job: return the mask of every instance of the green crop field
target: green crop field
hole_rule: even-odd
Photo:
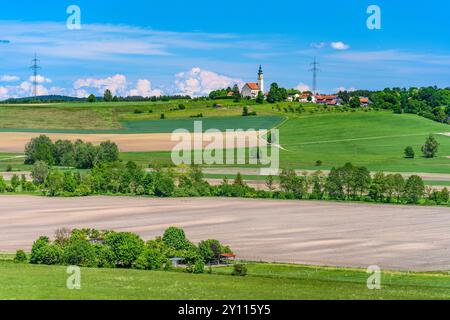
[[[60,132],[66,130],[70,132],[78,132],[82,130],[90,130],[94,132],[109,131],[127,128],[127,123],[136,122],[144,123],[153,120],[159,120],[162,113],[170,120],[187,119],[202,114],[204,118],[236,117],[242,114],[243,106],[248,106],[250,111],[257,111],[259,116],[275,115],[275,112],[270,105],[255,105],[254,101],[244,101],[236,103],[231,100],[220,100],[212,102],[179,100],[170,102],[115,102],[81,103],[77,102],[33,105],[10,105],[0,104],[0,131],[7,132],[29,131]],[[180,109],[180,105],[184,105],[184,109]]]
[[[366,167],[374,171],[448,173],[450,165],[450,137],[437,134],[450,131],[450,125],[437,123],[419,116],[408,114],[398,115],[388,111],[380,111],[334,112],[332,108],[319,107],[308,104],[288,103],[255,105],[254,101],[244,100],[238,103],[229,100],[207,101],[193,101],[182,100],[166,102],[66,103],[46,105],[0,105],[0,131],[13,132],[25,131],[50,133],[54,132],[75,133],[162,133],[181,128],[192,130],[194,121],[202,121],[204,130],[215,128],[222,130],[229,129],[270,128],[279,125],[280,133],[280,144],[284,149],[280,153],[282,167],[314,170],[319,169],[324,170],[350,162]],[[122,153],[123,160],[134,160],[145,165],[156,162],[170,163],[170,152]],[[440,145],[438,156],[432,159],[422,158],[421,147],[429,134],[434,134]],[[247,105],[259,114],[255,117],[241,117],[242,106]],[[414,148],[416,155],[415,159],[405,159],[403,153],[405,147],[410,145]],[[203,118],[189,118],[199,113],[203,114]],[[166,115],[166,120],[158,120],[162,112]],[[302,112],[296,111],[299,106],[304,107]],[[315,166],[317,161],[323,162],[320,167]],[[0,160],[0,167],[7,162]]]
[[[432,274],[384,272],[381,279],[381,290],[368,290],[366,284],[368,274],[363,270],[268,264],[248,264],[248,275],[244,277],[230,276],[231,268],[213,268],[212,274],[193,275],[182,272],[143,271],[120,269],[81,269],[81,290],[70,290],[66,288],[67,275],[65,267],[19,264],[3,260],[0,264],[0,299],[245,299],[371,299],[450,299],[450,276],[438,273]]]
[[[318,115],[289,120],[280,127],[280,144],[288,151],[281,151],[281,162],[283,166],[304,169],[316,169],[315,164],[319,159],[323,164],[322,169],[328,169],[334,166],[340,166],[348,162],[366,167],[373,171],[380,170],[397,172],[426,172],[449,173],[450,163],[450,137],[437,134],[450,131],[450,126],[437,123],[415,115],[397,115],[390,112],[374,112],[370,113],[351,113]],[[440,145],[438,157],[431,159],[424,158],[421,154],[421,147],[429,134],[434,134]],[[416,159],[405,159],[403,153],[406,146],[412,146],[416,153]]]
[[[450,131],[450,126],[442,124],[414,115],[397,115],[390,112],[358,112],[354,113],[342,113],[320,114],[291,118],[280,126],[280,144],[285,150],[280,151],[281,167],[310,170],[325,170],[351,162],[356,165],[365,166],[372,171],[448,173],[450,166],[450,137],[438,134]],[[146,164],[153,162],[170,162],[170,152],[131,153],[123,154],[123,158],[127,160],[135,160],[141,163]],[[440,144],[438,156],[431,159],[423,158],[421,148],[429,134],[433,134]],[[404,149],[408,146],[412,146],[416,154],[415,159],[404,159]],[[315,163],[322,160],[322,165],[318,168]]]

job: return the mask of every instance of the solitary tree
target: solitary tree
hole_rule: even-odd
[[[439,144],[436,140],[431,134],[427,139],[424,146],[422,147],[422,151],[425,157],[428,158],[434,158],[437,152],[438,152],[438,148]]]
[[[104,93],[104,101],[105,101],[109,102],[113,100],[113,97],[111,91],[108,89],[106,89]]]
[[[96,98],[95,95],[92,94],[88,96],[87,101],[91,103],[96,102]]]
[[[410,146],[409,146],[405,148],[404,152],[405,158],[409,159],[413,159],[415,157],[415,153],[412,147]]]

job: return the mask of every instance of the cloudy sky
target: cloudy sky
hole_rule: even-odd
[[[42,69],[38,78],[40,94],[61,94],[83,96],[91,93],[100,94],[108,87],[115,95],[205,94],[214,89],[255,80],[258,67],[262,64],[268,84],[277,81],[281,86],[305,89],[311,86],[312,78],[309,65],[315,55],[320,63],[319,91],[329,92],[341,89],[378,89],[395,86],[450,86],[450,4],[444,0],[432,0],[420,5],[405,0],[289,1],[247,0],[243,2],[217,1],[162,1],[144,0],[108,1],[23,0],[3,2],[0,12],[0,99],[30,95],[32,91],[30,66],[34,53],[38,55]],[[381,8],[381,30],[368,30],[366,22],[369,16],[366,9],[374,3]],[[67,26],[69,5],[78,5],[81,10],[81,30],[70,30]]]

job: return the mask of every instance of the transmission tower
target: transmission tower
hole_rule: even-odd
[[[30,67],[33,72],[33,93],[34,97],[37,97],[38,93],[38,73],[41,68],[39,65],[40,60],[38,58],[37,60],[37,55],[35,54],[34,58],[32,61],[32,66]]]
[[[319,64],[316,60],[316,57],[314,57],[314,61],[315,62],[311,63],[312,69],[310,69],[310,72],[313,72],[313,94],[316,95],[317,93],[317,75],[320,70],[319,67],[318,69]]]

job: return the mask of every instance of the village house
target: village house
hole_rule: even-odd
[[[365,97],[359,97],[361,106],[364,107],[365,107],[369,106],[370,102],[369,98]]]
[[[259,93],[260,92],[264,93],[264,77],[261,65],[259,68],[258,75],[258,82],[256,83],[251,82],[244,85],[241,91],[241,95],[245,98],[247,98],[256,99]]]
[[[339,99],[338,95],[316,95],[315,97],[316,101],[315,103],[323,105],[336,106],[337,106],[341,104],[340,97]]]

